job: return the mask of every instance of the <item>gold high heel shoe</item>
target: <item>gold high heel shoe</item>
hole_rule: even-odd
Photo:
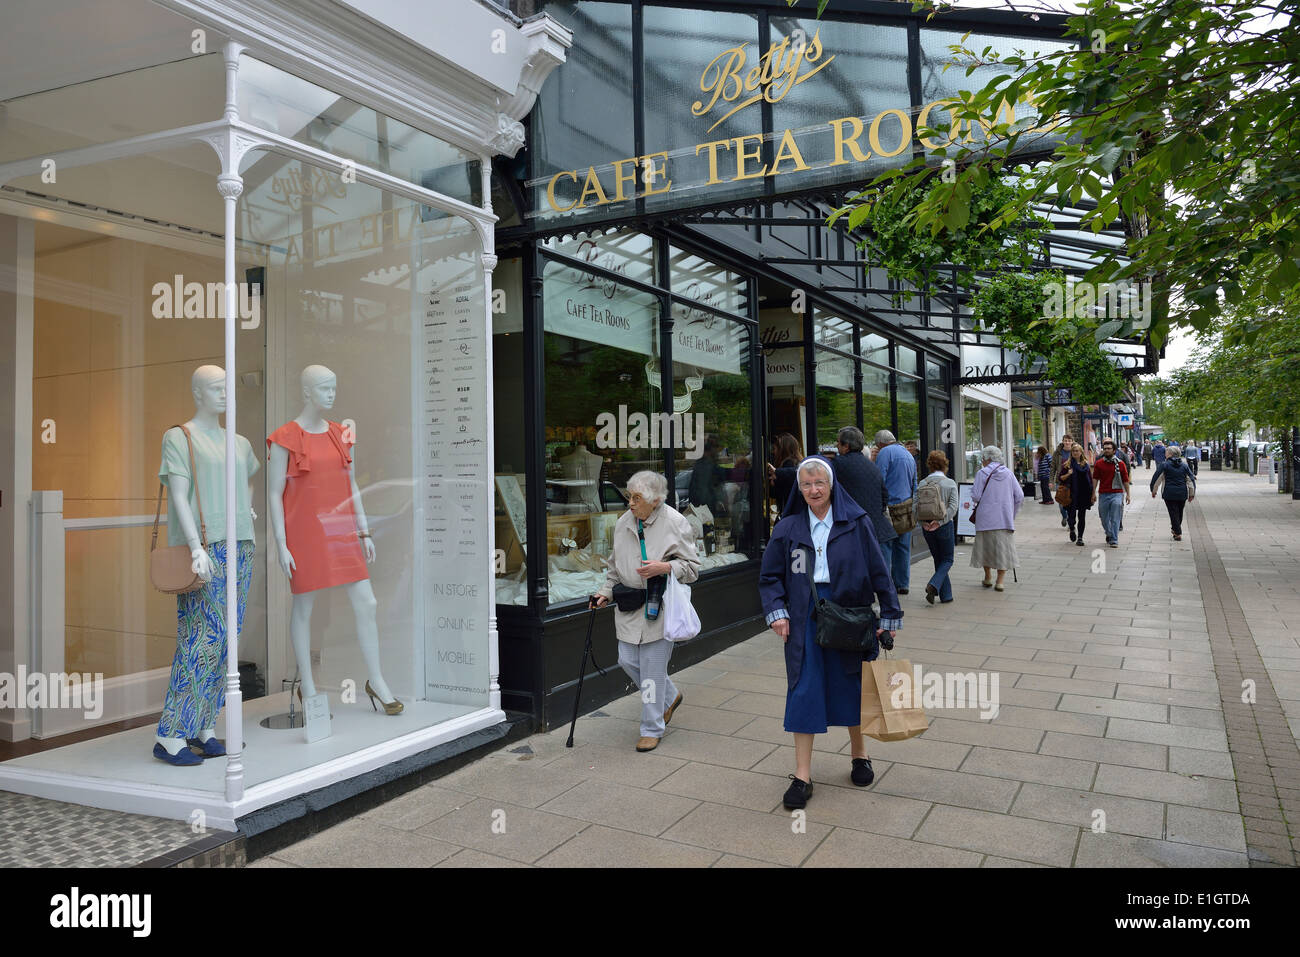
[[[401,714],[404,709],[404,705],[400,701],[384,702],[379,699],[387,716],[392,716]],[[375,704],[377,696],[367,680],[365,686],[365,690],[371,701],[372,709],[378,710]]]

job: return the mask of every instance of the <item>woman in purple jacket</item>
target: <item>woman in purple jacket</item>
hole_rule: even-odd
[[[975,519],[976,534],[972,551],[971,566],[984,568],[983,586],[1004,592],[1005,570],[1018,566],[1018,558],[1014,542],[1014,520],[1024,500],[1024,494],[1013,473],[1002,464],[1002,451],[996,446],[989,445],[982,450],[983,466],[973,482],[971,501],[976,508]],[[995,583],[989,575],[994,567],[998,571]]]

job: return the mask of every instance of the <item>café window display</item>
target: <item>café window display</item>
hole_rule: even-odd
[[[677,509],[685,515],[694,532],[703,570],[741,561],[756,555],[751,506],[755,481],[750,366],[750,330],[744,324],[674,302],[673,381],[672,409],[680,416],[682,441],[673,444]]]
[[[546,243],[542,303],[545,397],[544,460],[548,591],[552,605],[584,598],[603,583],[615,523],[628,504],[627,480],[640,469],[667,473],[668,456],[673,457],[677,505],[695,529],[705,569],[746,560],[754,554],[749,502],[753,460],[748,328],[722,311],[744,312],[747,294],[744,279],[681,250],[668,249],[673,293],[669,298],[673,323],[671,396],[662,395],[664,352],[660,336],[665,294],[653,288],[664,283],[656,267],[656,242],[642,234],[626,231]],[[522,604],[527,571],[522,565],[509,584],[498,583],[499,601]]]

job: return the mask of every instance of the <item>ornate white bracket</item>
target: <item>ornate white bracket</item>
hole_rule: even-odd
[[[497,130],[489,144],[494,152],[513,157],[523,145],[525,141],[525,131],[522,123],[513,119],[504,113],[497,113]]]
[[[515,94],[499,103],[498,128],[491,145],[500,152],[513,156],[524,141],[522,127],[515,133],[514,129],[505,127],[505,120],[521,121],[533,107],[542,85],[549,74],[566,59],[565,51],[573,44],[573,32],[550,17],[545,15],[525,22],[519,31],[529,40],[530,46]]]

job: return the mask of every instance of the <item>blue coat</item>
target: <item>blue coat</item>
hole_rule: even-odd
[[[889,570],[877,542],[872,521],[848,494],[838,480],[832,487],[831,504],[834,518],[827,544],[827,560],[832,581],[826,586],[819,585],[819,595],[843,605],[859,607],[871,605],[873,598],[879,598],[881,627],[893,630],[901,627],[902,612]],[[812,640],[806,633],[811,600],[813,562],[812,543],[807,504],[796,486],[763,554],[759,580],[760,597],[765,615],[784,608],[790,616],[789,636],[784,646],[789,692],[795,688],[801,672],[805,640]],[[862,654],[851,652],[839,652],[845,675],[861,674]],[[794,573],[794,553],[805,548],[801,572]]]

